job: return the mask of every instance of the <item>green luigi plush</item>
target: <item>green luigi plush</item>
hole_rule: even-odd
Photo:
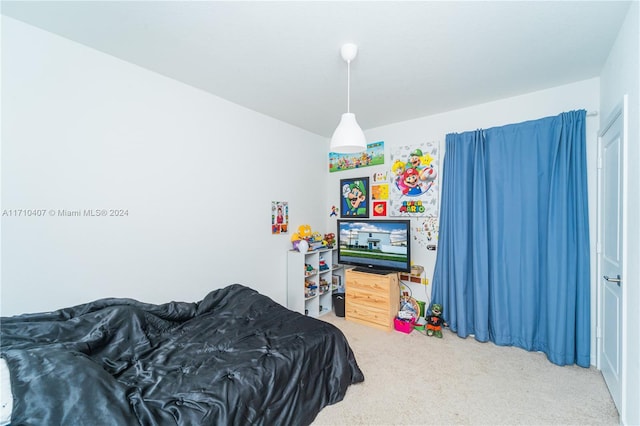
[[[427,336],[434,336],[440,338],[443,336],[442,331],[442,327],[447,325],[447,324],[442,317],[442,306],[439,304],[431,304],[431,314],[426,317],[427,325],[426,323]]]

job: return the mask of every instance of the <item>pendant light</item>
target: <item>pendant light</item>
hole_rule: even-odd
[[[332,136],[330,146],[330,151],[337,153],[356,153],[366,151],[367,147],[365,135],[357,122],[354,114],[350,112],[350,63],[356,57],[358,50],[357,45],[349,43],[342,46],[341,51],[341,56],[347,63],[347,112],[343,113],[339,124]]]

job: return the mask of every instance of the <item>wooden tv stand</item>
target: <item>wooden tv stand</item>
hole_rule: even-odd
[[[384,330],[394,330],[393,321],[399,311],[399,300],[400,296],[398,276],[396,272],[383,275],[357,271],[350,269],[345,272],[345,289],[346,293],[345,308],[345,319]]]

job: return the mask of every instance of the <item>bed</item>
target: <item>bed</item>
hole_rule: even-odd
[[[1,323],[1,356],[9,367],[12,399],[11,424],[126,425],[264,425],[308,425],[322,408],[342,400],[349,386],[365,380],[345,336],[333,325],[289,310],[249,287],[236,284],[212,292],[198,303],[174,302],[157,305],[126,299],[109,298],[52,312],[3,317]]]

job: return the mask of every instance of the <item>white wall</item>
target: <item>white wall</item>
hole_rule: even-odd
[[[445,137],[447,133],[468,131],[480,128],[487,128],[557,115],[566,111],[581,109],[597,113],[599,106],[599,79],[595,78],[537,92],[440,114],[398,123],[365,131],[368,142],[385,141],[386,165],[339,172],[329,173],[328,186],[327,190],[333,204],[339,205],[339,180],[346,177],[371,176],[377,172],[388,171],[390,167],[389,152],[397,145],[412,145],[429,141],[438,141],[440,145],[440,165],[444,159]],[[598,116],[591,116],[586,119],[588,178],[590,197],[590,225],[592,250],[591,261],[595,263],[595,205],[596,175],[595,171],[597,148]],[[436,256],[436,252],[427,250],[412,241],[412,260],[415,264],[424,265],[430,284],[432,280]],[[415,298],[429,302],[430,297],[431,283],[426,290],[423,285],[409,285]],[[595,328],[592,332],[592,363],[594,363],[595,347]],[[595,268],[592,268],[592,292],[595,292]],[[592,302],[592,318],[595,319],[595,298]],[[413,219],[413,223],[417,226],[420,219]],[[336,226],[329,221],[328,227]]]
[[[624,94],[628,95],[628,137],[624,152],[625,158],[623,167],[626,172],[624,180],[624,197],[626,204],[623,208],[623,215],[627,223],[623,250],[626,254],[623,272],[623,281],[624,305],[622,309],[623,315],[623,365],[621,423],[631,425],[640,425],[640,347],[640,261],[640,188],[640,94],[640,6],[637,1],[632,4],[601,74],[601,109],[603,113],[600,120],[602,126],[606,125],[611,113],[622,100]]]
[[[211,290],[236,282],[254,287],[283,304],[286,300],[286,252],[290,247],[290,235],[271,235],[271,201],[289,201],[291,225],[309,223],[317,229],[325,222],[321,201],[326,199],[325,186],[313,184],[325,179],[325,165],[320,161],[304,161],[326,157],[328,140],[75,43],[2,15],[2,210],[23,209],[128,209],[128,217],[29,217],[2,217],[2,315],[49,310],[105,297],[130,297],[149,302],[198,301]]]

